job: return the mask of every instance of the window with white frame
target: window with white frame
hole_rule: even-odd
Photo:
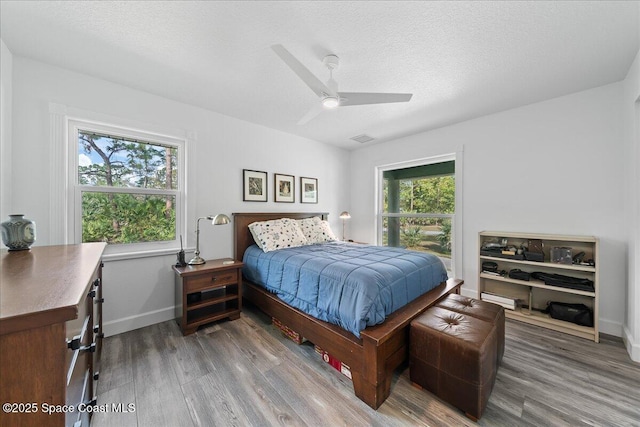
[[[408,249],[433,253],[443,261],[450,275],[454,275],[455,249],[455,237],[456,192],[455,159],[439,159],[421,164],[410,163],[395,165],[380,169],[378,231],[378,241],[384,246],[404,247]]]
[[[184,159],[185,141],[171,137],[82,121],[69,120],[69,144],[71,156],[70,180],[73,184],[72,210],[74,214],[72,228],[75,242],[106,242],[110,245],[126,245],[130,249],[157,249],[163,245],[175,246],[183,229]]]

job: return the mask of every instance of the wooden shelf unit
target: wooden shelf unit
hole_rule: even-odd
[[[505,315],[510,318],[599,342],[598,320],[599,272],[599,238],[591,236],[554,235],[549,234],[482,231],[479,235],[479,260],[478,299],[484,291],[517,299],[524,302],[530,308],[505,309]],[[541,281],[533,279],[529,281],[514,279],[507,276],[497,276],[483,272],[482,263],[488,261],[498,263],[498,271],[509,271],[513,269],[520,269],[529,273],[542,272],[589,279],[594,282],[594,292],[547,285]],[[543,240],[544,261],[540,262],[501,256],[481,255],[481,249],[486,242],[499,242],[507,238],[507,245],[519,248],[521,244],[527,245],[529,240]],[[548,301],[555,301],[584,304],[593,311],[594,327],[588,327],[552,318],[547,314],[540,312],[545,308]],[[573,256],[580,252],[585,252],[584,260],[593,260],[595,265],[567,264],[550,262],[550,250],[555,247],[566,247],[571,248]]]
[[[175,311],[176,319],[181,328],[184,335],[190,334],[196,331],[199,326],[225,318],[235,319],[239,318],[242,306],[241,283],[241,269],[244,263],[228,259],[220,259],[216,260],[208,260],[205,264],[181,267],[173,267],[176,274],[176,307]],[[234,261],[228,264],[224,263]]]

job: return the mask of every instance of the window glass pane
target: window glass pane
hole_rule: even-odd
[[[408,218],[404,217],[398,218],[383,217],[382,246],[392,246],[403,247],[407,249],[432,253],[442,259],[448,271],[451,271],[452,235],[452,218]]]
[[[119,244],[161,241],[170,241],[176,239],[176,203],[175,196],[140,195],[136,194],[91,192],[82,192],[82,242],[89,242],[103,241],[112,244]]]
[[[455,183],[454,176],[444,176],[408,179],[383,179],[383,213],[426,213],[453,214],[455,211]]]
[[[131,140],[118,137],[97,134],[92,132],[78,131],[78,172],[80,185],[118,187],[127,187],[177,190],[177,148],[163,145]]]

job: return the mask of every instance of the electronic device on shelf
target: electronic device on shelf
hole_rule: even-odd
[[[183,267],[187,265],[185,258],[185,252],[183,249],[182,236],[180,236],[181,249],[177,254],[177,259],[176,266],[179,267]]]

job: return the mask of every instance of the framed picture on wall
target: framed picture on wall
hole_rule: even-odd
[[[267,202],[267,172],[258,171],[243,169],[243,201],[250,201]]]
[[[281,202],[292,203],[295,201],[294,184],[294,176],[290,175],[280,174],[276,173],[274,176],[274,202]]]
[[[318,181],[316,178],[300,177],[301,199],[301,203],[318,203]]]

